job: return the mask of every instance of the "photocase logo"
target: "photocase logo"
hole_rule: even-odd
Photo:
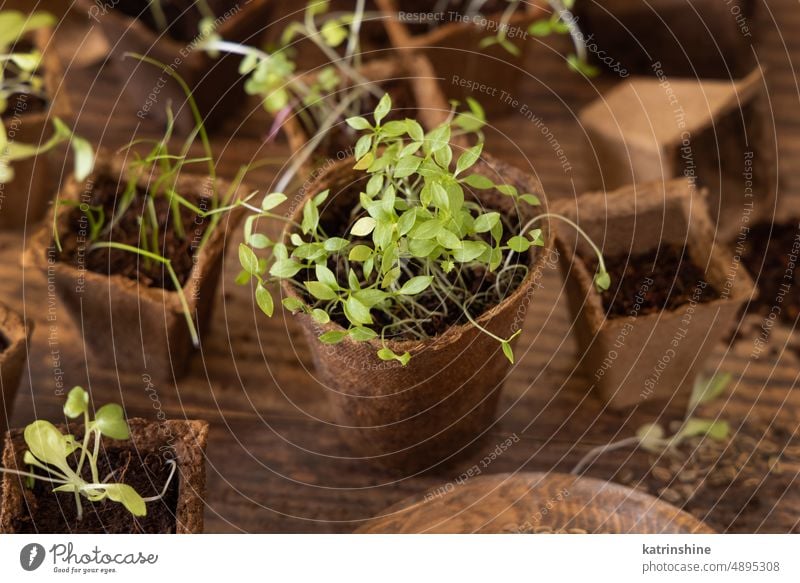
[[[33,571],[39,568],[43,563],[46,554],[43,546],[37,543],[30,543],[23,547],[20,553],[20,563],[23,569],[27,571]]]

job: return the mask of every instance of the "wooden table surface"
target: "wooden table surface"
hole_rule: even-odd
[[[396,502],[453,480],[511,435],[520,438],[480,473],[569,471],[590,448],[630,435],[647,418],[606,411],[590,388],[590,379],[577,370],[578,357],[559,272],[550,272],[531,307],[518,350],[518,362],[507,379],[495,427],[471,458],[425,475],[396,477],[365,468],[343,445],[328,413],[323,388],[315,381],[308,350],[289,314],[266,319],[255,309],[248,290],[232,284],[238,266],[233,252],[228,254],[211,328],[186,377],[176,384],[157,385],[158,402],[153,403],[140,376],[122,378],[84,352],[80,333],[63,306],[57,305],[55,322],[45,322],[48,292],[43,275],[20,266],[24,234],[3,232],[0,236],[0,298],[36,323],[28,369],[17,397],[11,426],[23,426],[37,417],[58,419],[63,401],[57,387],[57,366],[63,369],[67,386],[80,384],[91,389],[95,403],[122,402],[129,414],[155,420],[159,407],[171,417],[207,419],[212,425],[208,455],[206,532],[351,532]],[[569,158],[573,170],[565,172],[545,132],[518,112],[493,121],[486,150],[540,176],[550,200],[580,194],[589,162],[582,153],[582,133],[576,122],[577,111],[619,81],[609,76],[587,81],[567,72],[561,52],[569,47],[555,41],[533,47],[525,65],[528,71],[518,98],[540,117]],[[798,338],[785,334],[774,336],[775,350],[758,360],[751,360],[752,339],[717,345],[709,370],[731,371],[735,378],[733,390],[702,412],[748,428],[766,439],[779,429],[796,444],[800,419]],[[90,34],[80,51],[74,50],[89,29],[85,19],[70,18],[59,27],[58,48],[68,69],[62,90],[69,92],[81,134],[110,149],[159,129],[138,122],[134,106],[120,97],[121,85],[110,68],[93,63],[95,37]],[[800,113],[796,62],[800,57],[800,14],[795,0],[771,0],[759,15],[759,60],[767,66],[774,125],[778,135],[782,199],[800,196]],[[800,529],[800,468],[797,463],[772,478],[768,501],[732,490],[720,490],[719,499],[695,515],[716,529],[743,532],[791,532]],[[270,157],[282,165],[289,154],[285,144],[262,144],[269,124],[256,103],[243,104],[241,115],[213,139],[221,158],[220,173],[231,176],[242,163]],[[651,471],[651,455],[628,448],[600,458],[587,475],[610,479],[622,466],[642,476]],[[253,187],[269,193],[276,169],[266,167],[249,178]],[[234,233],[228,251],[237,245],[241,234]]]

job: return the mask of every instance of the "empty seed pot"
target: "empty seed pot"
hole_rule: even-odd
[[[718,238],[729,242],[749,223],[758,217],[771,215],[776,197],[775,141],[771,121],[768,115],[764,79],[760,68],[740,82],[673,79],[658,80],[639,78],[624,82],[580,112],[580,121],[588,136],[594,173],[590,180],[590,188],[610,190],[630,184],[662,180],[683,176],[708,189],[710,214],[717,223]]]
[[[743,303],[754,294],[754,286],[744,267],[720,245],[714,245],[714,230],[700,195],[685,178],[662,183],[648,183],[611,192],[584,194],[575,203],[558,205],[558,211],[578,224],[602,250],[612,280],[610,289],[600,295],[593,284],[596,262],[590,248],[571,226],[561,227],[556,241],[578,342],[580,366],[608,405],[616,409],[658,402],[673,411],[685,411],[694,382],[717,343],[729,332]]]

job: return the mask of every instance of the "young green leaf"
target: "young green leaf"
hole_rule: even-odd
[[[360,131],[365,130],[372,129],[372,127],[366,118],[359,116],[351,117],[346,120],[347,125],[355,130]]]
[[[368,236],[374,229],[376,225],[376,221],[371,217],[363,217],[358,219],[351,229],[351,234],[362,237]]]
[[[416,276],[405,282],[400,288],[397,293],[404,295],[416,295],[428,288],[433,280],[433,276]]]
[[[280,193],[271,193],[263,199],[261,207],[263,211],[269,211],[273,209],[281,204],[287,200],[286,194]]]
[[[326,332],[319,337],[320,342],[327,344],[337,344],[343,341],[347,336],[347,332],[343,331],[335,330]]]
[[[317,281],[308,281],[303,284],[312,296],[318,299],[326,301],[333,300],[337,298],[336,292],[326,285]]]
[[[386,117],[391,109],[392,102],[389,94],[385,93],[380,100],[374,112],[375,123],[378,124]]]
[[[246,245],[240,242],[239,249],[239,260],[242,267],[246,272],[252,275],[256,275],[260,273],[260,268],[258,258],[255,254],[255,252]]]
[[[125,484],[118,483],[105,486],[105,492],[109,499],[122,504],[129,512],[135,516],[140,517],[146,516],[146,505],[142,498],[132,487]]]
[[[93,427],[97,429],[102,435],[119,440],[124,440],[129,438],[129,429],[124,417],[124,412],[121,406],[115,403],[111,403],[103,406],[97,410],[93,423]]]
[[[274,308],[274,302],[271,294],[260,281],[256,287],[255,296],[258,307],[262,310],[262,312],[269,317],[273,316]]]
[[[88,393],[81,387],[75,386],[69,393],[64,408],[64,414],[69,418],[76,418],[84,414],[88,410],[89,397]]]

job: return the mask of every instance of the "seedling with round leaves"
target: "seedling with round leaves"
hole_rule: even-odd
[[[92,419],[89,413],[89,395],[82,387],[74,387],[69,393],[63,411],[69,419],[83,418],[84,436],[80,441],[70,434],[64,434],[48,420],[37,420],[24,429],[24,439],[28,448],[23,459],[31,471],[22,471],[0,468],[0,471],[28,478],[28,486],[32,487],[35,480],[53,484],[53,492],[65,492],[74,494],[78,521],[83,517],[83,498],[95,504],[106,499],[122,504],[133,516],[142,517],[147,513],[146,503],[161,500],[166,493],[177,467],[173,459],[167,462],[173,467],[160,495],[144,498],[129,485],[113,481],[114,471],[101,478],[98,467],[101,439],[105,437],[117,440],[127,440],[131,436],[122,407],[117,404],[107,404],[99,408]],[[84,468],[88,465],[90,479],[84,479]]]
[[[44,80],[39,73],[42,61],[42,55],[38,50],[24,51],[16,50],[14,46],[19,40],[34,31],[55,24],[55,18],[46,12],[35,12],[29,15],[16,11],[1,11],[0,16],[0,113],[6,112],[9,98],[15,95],[36,97],[46,101],[49,97],[45,92]],[[32,158],[50,151],[62,144],[69,143],[73,150],[75,162],[75,174],[84,178],[91,172],[94,162],[94,155],[92,147],[86,140],[75,135],[72,130],[60,119],[56,117],[52,118],[53,136],[38,145],[21,143],[9,138],[5,125],[0,126],[0,185],[14,180],[13,162]],[[14,111],[15,116],[25,111]]]
[[[723,394],[732,381],[732,375],[728,373],[720,373],[708,378],[700,376],[695,380],[687,409],[683,421],[673,434],[669,435],[662,425],[657,423],[648,423],[638,429],[635,436],[593,448],[579,462],[572,471],[573,474],[578,474],[599,456],[605,453],[627,447],[635,446],[659,455],[669,451],[674,452],[687,439],[698,436],[704,436],[717,441],[723,441],[730,436],[730,427],[727,421],[719,419],[708,419],[696,417],[695,413],[697,408],[718,398]]]
[[[384,94],[369,121],[366,117],[348,118],[347,123],[362,134],[355,145],[355,170],[362,172],[367,183],[351,211],[349,231],[330,235],[324,231],[319,218],[330,191],[322,191],[305,203],[299,224],[273,211],[288,198],[282,192],[266,196],[258,213],[245,221],[245,242],[239,246],[239,258],[243,269],[238,283],[254,282],[257,305],[270,317],[274,312],[274,301],[268,285],[288,279],[300,293],[283,299],[283,306],[293,312],[305,312],[323,326],[336,316],[343,329],[324,332],[319,338],[322,343],[380,340],[379,359],[409,363],[409,353],[396,354],[385,341],[396,338],[422,340],[431,337],[425,325],[435,318],[448,317],[453,309],[458,321],[468,322],[500,343],[505,357],[514,362],[511,341],[521,332],[517,330],[508,337],[498,336],[476,321],[486,308],[498,304],[528,276],[527,254],[545,243],[540,222],[561,216],[543,212],[520,226],[496,210],[488,210],[466,194],[468,190],[494,190],[509,198],[517,210],[541,204],[533,193],[520,192],[512,184],[499,184],[473,170],[482,155],[482,141],[455,156],[452,144],[453,119],[426,133],[417,121],[409,119],[384,122],[391,111],[391,96]],[[272,240],[253,228],[258,218],[277,218],[289,222],[290,236],[287,243]],[[464,270],[477,269],[495,273],[495,284],[476,294],[463,279]],[[596,281],[599,289],[607,288],[609,279],[598,249],[600,272]]]

